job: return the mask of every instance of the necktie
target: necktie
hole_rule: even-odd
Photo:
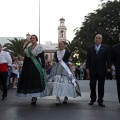
[[[99,46],[96,46],[96,54],[98,54],[99,50]]]

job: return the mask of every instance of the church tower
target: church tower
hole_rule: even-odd
[[[67,29],[65,25],[65,20],[66,19],[63,18],[59,19],[60,23],[60,26],[58,26],[58,44],[60,40],[61,41],[62,39],[62,41],[66,41],[66,31]]]

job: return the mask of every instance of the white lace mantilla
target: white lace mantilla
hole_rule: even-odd
[[[32,53],[35,57],[36,56],[42,52],[43,51],[43,47],[42,46],[37,44],[38,45],[34,47],[36,48],[32,49]],[[26,48],[25,52],[28,58],[29,57],[30,57],[28,53],[28,47],[32,44],[28,45],[27,50]]]

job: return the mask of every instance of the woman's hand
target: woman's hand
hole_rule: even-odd
[[[111,72],[111,69],[107,69],[107,72]]]

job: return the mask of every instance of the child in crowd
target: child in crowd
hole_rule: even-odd
[[[16,57],[13,61],[12,67],[12,71],[11,76],[13,80],[13,88],[17,88],[17,86],[19,75],[19,64],[18,66],[17,62],[18,61]]]

